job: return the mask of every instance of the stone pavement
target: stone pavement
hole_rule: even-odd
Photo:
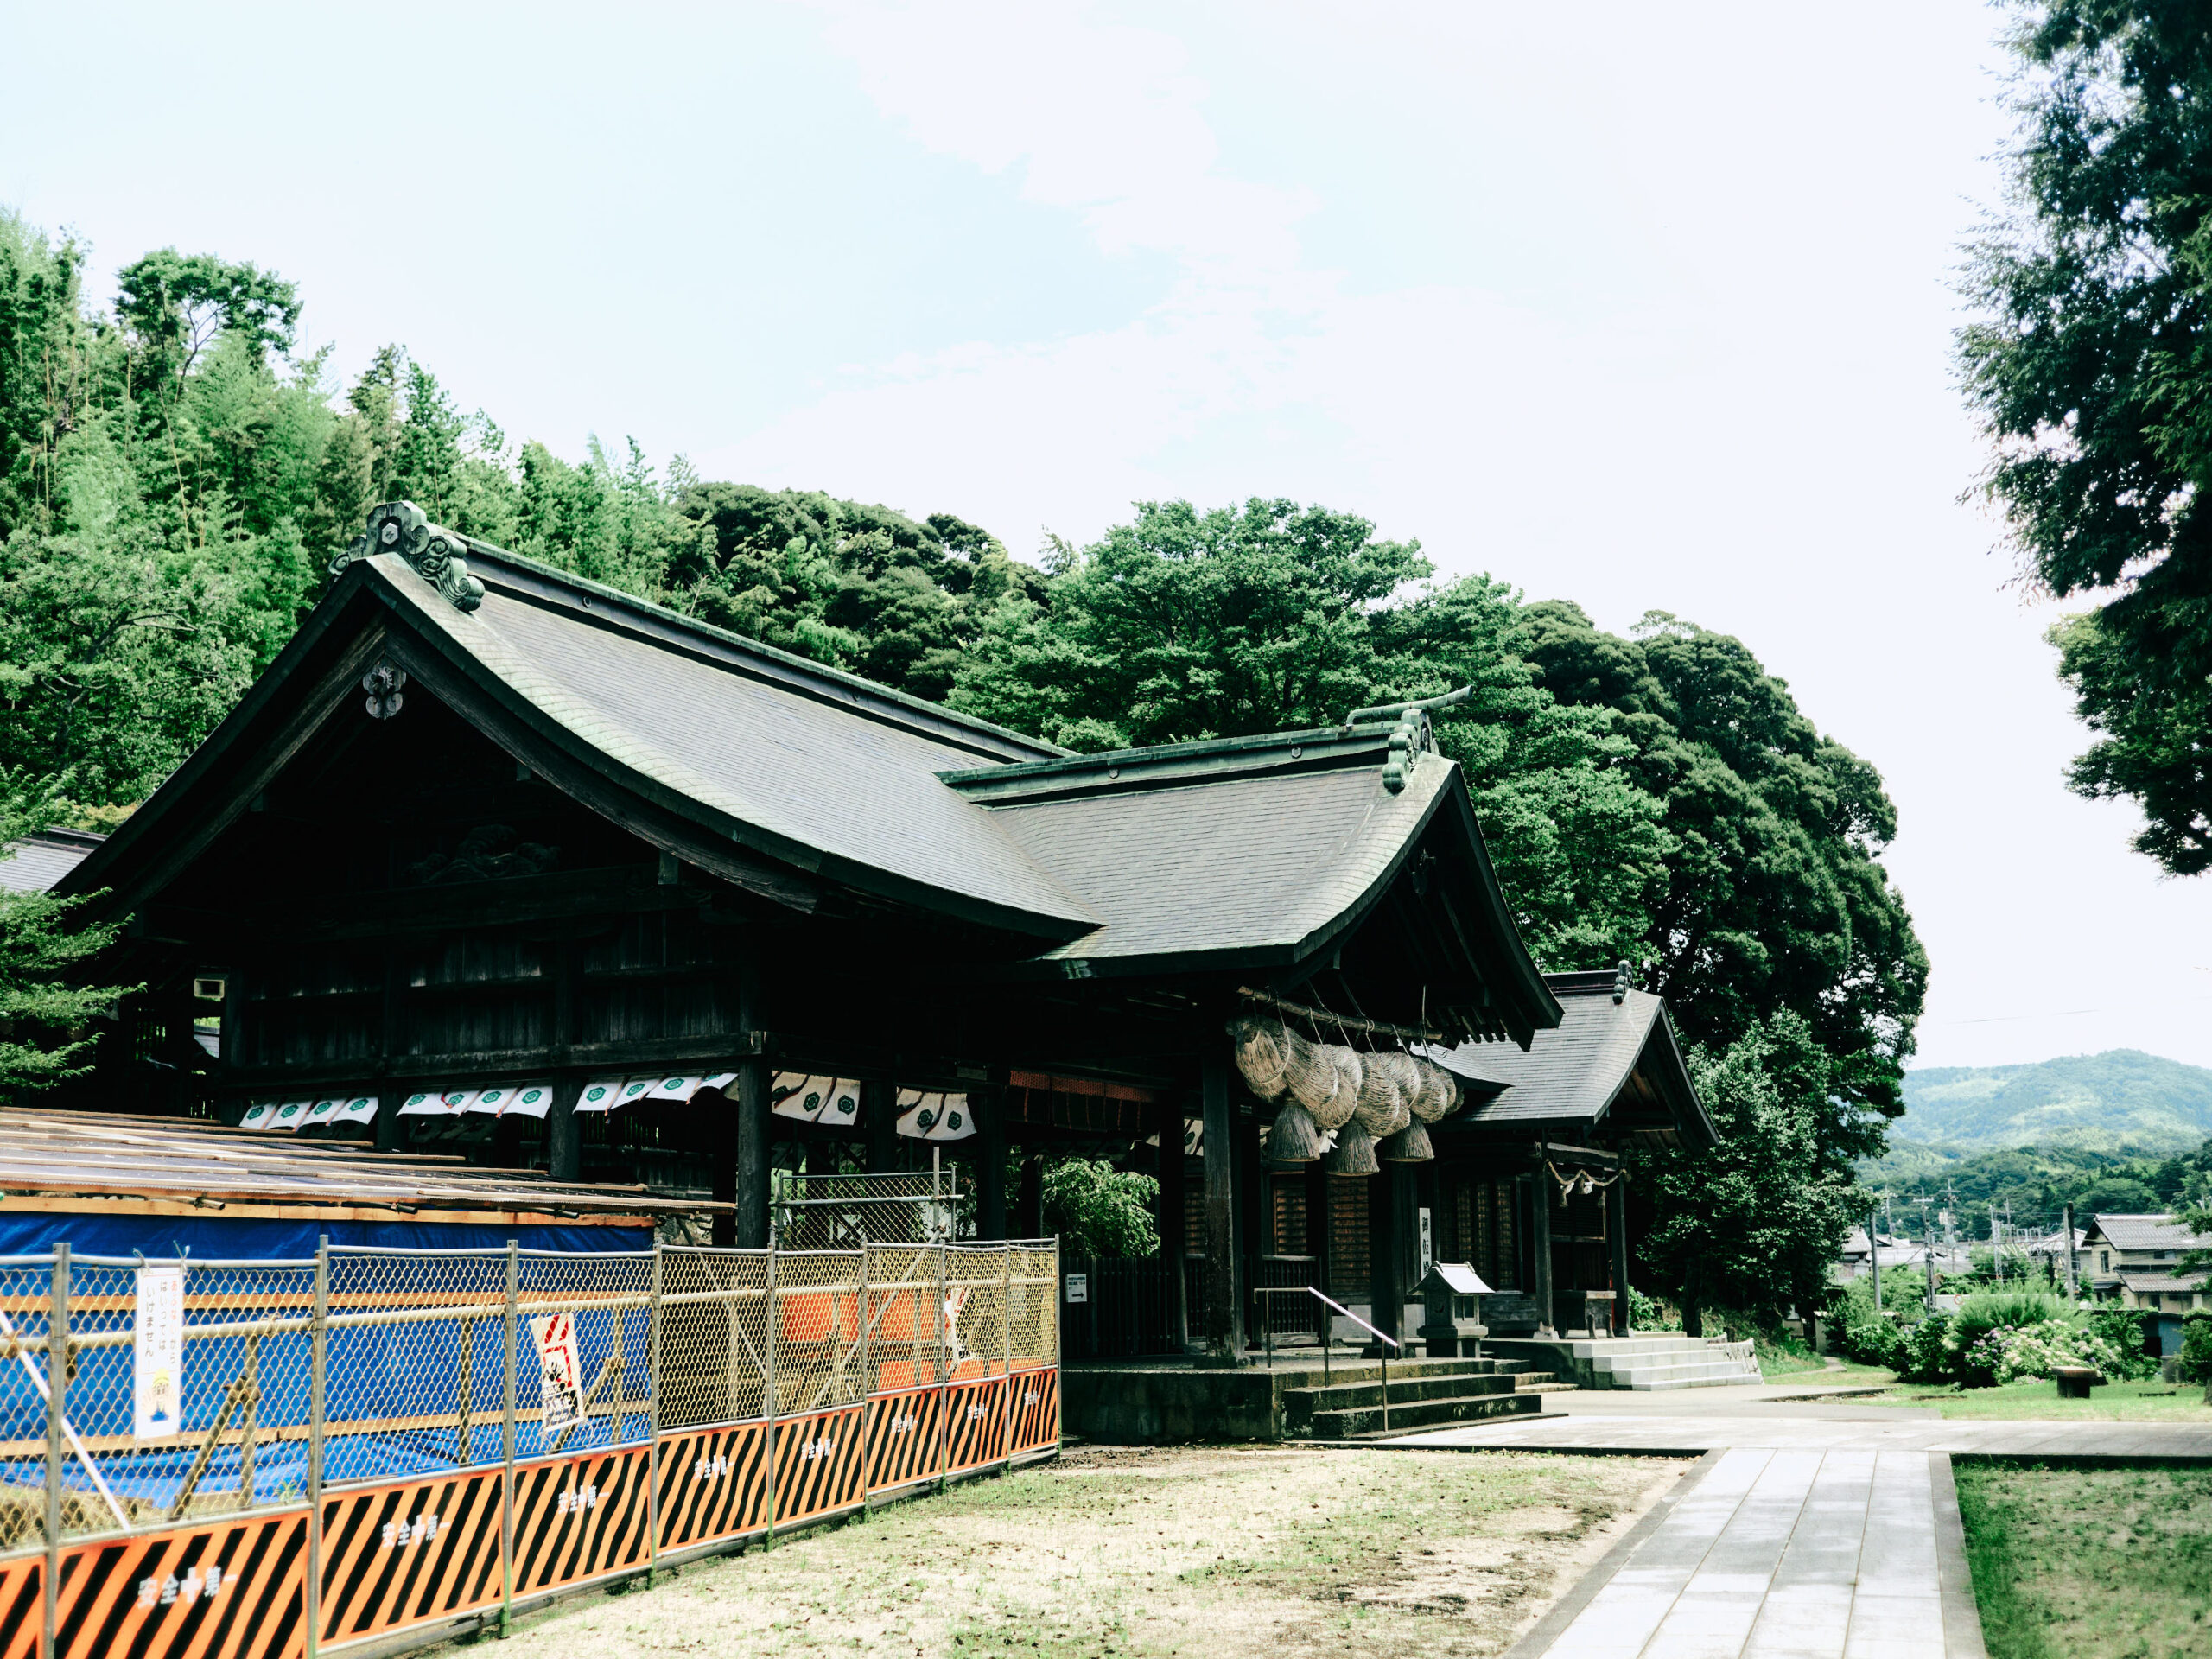
[[[1703,1454],[1699,1469],[1681,1491],[1663,1500],[1515,1648],[1512,1659],[1986,1659],[1959,1523],[1949,1453],[2212,1459],[2212,1425],[1943,1421],[1935,1410],[1798,1399],[1818,1385],[1802,1382],[1656,1396],[1588,1391],[1547,1397],[1544,1414],[1395,1438],[1388,1446],[1520,1447],[1570,1452]]]

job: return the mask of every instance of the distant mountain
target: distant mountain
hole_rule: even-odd
[[[2129,1049],[2001,1067],[1914,1069],[1907,1073],[1903,1089],[1908,1111],[1892,1125],[1893,1141],[1917,1141],[1973,1151],[2036,1146],[2164,1153],[2194,1150],[2212,1135],[2212,1071]]]

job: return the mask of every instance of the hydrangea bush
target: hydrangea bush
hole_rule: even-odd
[[[2020,1326],[1998,1326],[1984,1332],[1953,1356],[1950,1370],[1955,1379],[1968,1387],[2001,1385],[2026,1379],[2049,1379],[2063,1366],[2089,1366],[2107,1378],[2126,1375],[2122,1357],[2113,1343],[2076,1321],[2057,1319]]]

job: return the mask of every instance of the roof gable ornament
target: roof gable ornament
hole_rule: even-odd
[[[395,553],[429,582],[459,611],[471,613],[480,606],[486,591],[481,582],[468,573],[463,556],[471,550],[467,540],[455,532],[429,523],[423,511],[410,501],[382,503],[371,510],[365,531],[330,563],[331,575],[340,575],[349,564],[380,553]]]
[[[1346,719],[1345,728],[1395,717],[1395,723],[1389,740],[1389,757],[1383,768],[1382,783],[1388,793],[1400,794],[1423,755],[1436,750],[1431,712],[1448,708],[1471,698],[1473,687],[1468,686],[1427,699],[1354,710]]]

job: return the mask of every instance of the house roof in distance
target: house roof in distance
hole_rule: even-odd
[[[1339,728],[1083,757],[726,632],[480,543],[437,532],[465,548],[470,582],[442,585],[395,552],[356,557],[232,715],[67,884],[111,889],[116,907],[142,903],[252,791],[256,749],[302,720],[361,715],[360,672],[380,661],[409,675],[408,692],[444,701],[542,777],[714,875],[807,892],[828,882],[1032,942],[1019,969],[1055,978],[1295,965],[1365,916],[1418,849],[1448,848],[1455,979],[1477,987],[1465,1030],[1518,1039],[1557,1022],[1559,1008],[1520,940],[1453,765],[1432,749],[1423,715],[1382,709]],[[1392,756],[1408,719],[1416,741],[1408,766]]]
[[[728,1205],[652,1197],[641,1188],[557,1181],[538,1171],[472,1167],[456,1157],[373,1151],[356,1141],[279,1138],[228,1128],[211,1120],[18,1109],[0,1109],[0,1211],[325,1216],[370,1220],[523,1221],[637,1225],[658,1216],[728,1210]]]
[[[2116,1274],[2119,1282],[2131,1292],[2140,1294],[2184,1294],[2204,1290],[2212,1278],[2212,1273],[2202,1269],[2189,1274],[2124,1269]]]
[[[51,889],[107,838],[99,833],[53,826],[6,843],[7,856],[0,858],[0,888],[29,893]]]
[[[2212,1249],[2212,1236],[2196,1234],[2172,1215],[2099,1213],[2093,1217],[2083,1236],[2087,1243],[2100,1239],[2122,1252],[2172,1252],[2199,1248]]]
[[[1499,1046],[1464,1044],[1454,1049],[1429,1048],[1427,1054],[1470,1083],[1479,1097],[1440,1128],[1489,1131],[1489,1138],[1552,1136],[1605,1132],[1635,1139],[1709,1147],[1719,1138],[1698,1096],[1662,997],[1630,987],[1618,970],[1547,974],[1545,981],[1564,1012],[1556,1029],[1538,1033],[1525,1052]]]

